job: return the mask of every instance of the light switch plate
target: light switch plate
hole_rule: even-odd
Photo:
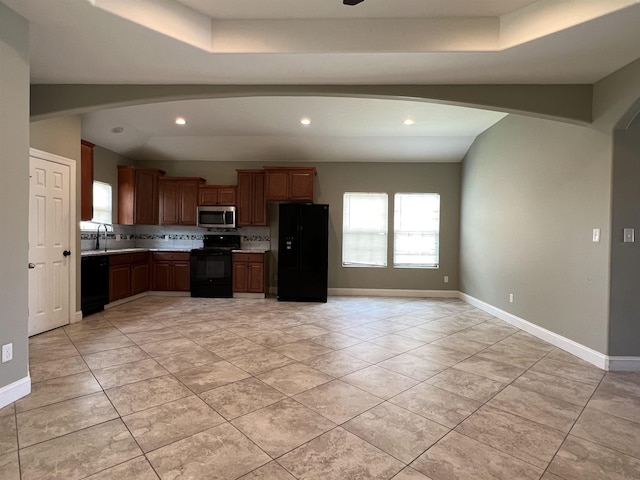
[[[598,243],[596,242],[600,242],[600,229],[598,228],[594,228],[593,230],[593,234],[592,241]]]
[[[634,228],[625,228],[624,231],[624,242],[627,243],[631,243],[635,242],[635,235]]]

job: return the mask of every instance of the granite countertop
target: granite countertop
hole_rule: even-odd
[[[102,250],[85,250],[81,252],[81,257],[92,256],[104,255],[123,254],[129,253],[148,252],[189,252],[193,249],[181,248],[177,248],[173,249],[169,248],[125,248],[121,249],[110,249],[106,251]]]

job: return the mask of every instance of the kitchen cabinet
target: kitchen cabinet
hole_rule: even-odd
[[[109,302],[111,302],[142,293],[149,290],[150,280],[149,269],[150,256],[148,252],[142,252],[131,254],[115,254],[110,256],[109,267]]]
[[[153,290],[160,291],[190,291],[190,254],[185,252],[167,253],[169,252],[158,252],[152,254],[153,272]]]
[[[264,185],[265,174],[263,170],[237,170],[237,226],[267,226],[266,206],[264,192]]]
[[[265,167],[265,200],[270,201],[313,202],[314,198],[314,181],[316,173],[315,167]]]
[[[165,174],[163,170],[136,167],[132,166],[118,166],[118,223],[128,225],[140,224],[147,225],[159,225],[159,193],[158,188],[159,178]]]
[[[163,177],[159,181],[160,219],[160,224],[165,225],[191,225],[195,226],[197,223],[197,215],[196,210],[198,202],[198,197],[199,187],[204,183],[205,179],[194,177]]]
[[[150,288],[150,254],[146,252],[131,254],[131,266],[130,270],[131,286],[131,295],[136,295],[148,291]]]
[[[93,154],[94,144],[81,139],[81,221],[91,221],[93,217],[93,180],[94,176],[93,169]]]
[[[131,296],[131,263],[130,255],[126,254],[120,254],[118,255],[111,255],[109,269],[109,302],[112,302]]]
[[[265,293],[265,253],[233,253],[233,292],[240,293]]]
[[[230,206],[236,206],[236,185],[200,185],[198,192],[198,205],[213,206],[219,205]]]

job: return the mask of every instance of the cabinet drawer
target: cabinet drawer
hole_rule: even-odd
[[[173,253],[169,252],[154,252],[153,257],[154,261],[189,261],[190,254],[186,252],[177,252]]]
[[[245,253],[233,253],[233,262],[243,262],[262,263],[264,260],[264,254],[260,253],[251,253],[253,254]]]
[[[131,263],[131,255],[129,254],[117,254],[113,255],[110,255],[110,257],[109,262],[110,266],[119,265],[127,265]]]
[[[131,264],[135,264],[146,263],[149,261],[149,253],[147,252],[139,252],[141,253],[137,253],[131,254]]]

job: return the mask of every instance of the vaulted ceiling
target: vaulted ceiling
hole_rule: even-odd
[[[0,0],[30,21],[32,84],[260,84],[264,85],[341,84],[591,84],[640,57],[640,2],[628,0],[392,0],[367,0],[356,6],[345,6],[339,0],[59,0]],[[282,96],[178,101],[89,112],[84,118],[83,137],[133,158],[224,160],[228,159],[310,161],[460,161],[475,136],[503,117],[504,113],[411,101],[405,99],[290,97]],[[188,119],[182,128],[173,123],[178,115]],[[302,126],[298,120],[309,116],[312,125]],[[124,129],[119,135],[111,132],[116,126]],[[403,125],[409,117],[415,124]]]

